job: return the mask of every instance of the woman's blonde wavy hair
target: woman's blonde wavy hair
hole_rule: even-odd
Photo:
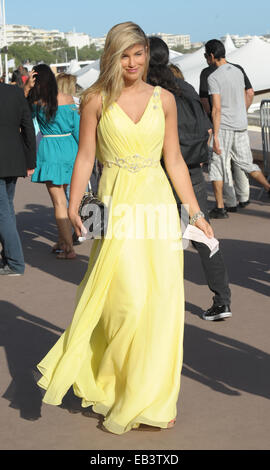
[[[105,95],[104,107],[107,108],[118,99],[122,91],[124,85],[122,65],[121,64],[121,58],[124,51],[137,44],[140,44],[144,46],[147,52],[147,58],[144,73],[142,78],[146,82],[149,59],[149,42],[147,37],[141,28],[136,24],[132,22],[125,22],[116,25],[108,32],[103,53],[100,62],[100,74],[98,79],[91,87],[83,92],[80,105],[80,113],[93,95],[100,94],[102,91]]]

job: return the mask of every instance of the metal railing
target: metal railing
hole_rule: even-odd
[[[263,160],[264,167],[263,171],[266,178],[270,183],[270,100],[262,100],[260,107],[260,120],[262,140]],[[264,190],[260,191],[259,200],[262,195]]]

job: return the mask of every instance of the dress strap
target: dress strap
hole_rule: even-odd
[[[158,107],[156,106],[161,103],[161,88],[160,86],[156,86],[154,89],[153,96],[154,107]]]
[[[104,112],[104,108],[106,97],[106,93],[103,89],[100,94],[101,94],[101,102],[102,106],[101,111],[101,116],[102,116]]]
[[[105,91],[102,90],[101,93],[101,97],[103,105],[105,100],[106,95]]]

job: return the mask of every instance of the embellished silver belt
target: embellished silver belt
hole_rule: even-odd
[[[125,157],[126,158],[115,157],[115,160],[111,161],[107,161],[103,162],[103,165],[110,168],[114,165],[125,169],[131,172],[137,172],[144,168],[151,167],[157,168],[159,166],[160,162],[161,161],[150,158],[145,158],[138,154],[133,155]]]
[[[56,134],[47,135],[43,135],[44,138],[49,138],[64,137],[69,136],[72,134],[70,133],[66,133],[68,134],[54,135]]]

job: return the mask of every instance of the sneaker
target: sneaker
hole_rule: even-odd
[[[227,210],[224,208],[218,208],[216,207],[209,212],[209,217],[212,218],[219,219],[228,218]]]
[[[225,305],[219,306],[213,304],[213,306],[203,313],[202,317],[204,320],[208,320],[213,321],[222,319],[230,317],[232,317],[232,314],[230,310],[230,306],[229,305]]]
[[[237,206],[225,206],[226,211],[229,212],[237,212]]]
[[[239,207],[241,208],[245,208],[249,203],[250,205],[250,201],[248,199],[247,201],[241,202],[239,202]]]
[[[15,271],[13,271],[8,265],[4,265],[6,266],[0,268],[0,275],[13,276],[20,276],[24,273],[19,273]]]

